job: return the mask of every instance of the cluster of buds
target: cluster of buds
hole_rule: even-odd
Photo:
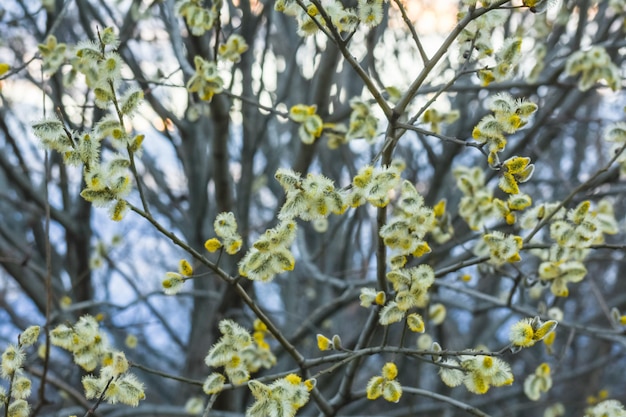
[[[220,75],[215,62],[205,60],[199,56],[194,57],[195,72],[188,81],[186,86],[188,91],[192,93],[196,92],[201,100],[207,101],[211,101],[214,95],[222,92],[223,90],[224,81]]]
[[[297,0],[277,0],[274,4],[274,10],[275,10],[289,16],[296,17],[298,16],[300,11],[302,10],[296,1]]]
[[[225,44],[221,44],[218,49],[218,53],[220,57],[226,60],[237,63],[241,60],[241,55],[248,50],[248,46],[245,40],[241,35],[235,34],[231,34],[228,38]]]
[[[87,371],[92,371],[96,368],[100,361],[109,350],[109,347],[105,335],[101,333],[98,322],[92,315],[83,315],[74,325],[64,324],[59,325],[50,332],[50,339],[52,344],[60,347],[72,353],[74,362]]]
[[[71,62],[74,70],[84,75],[87,85],[94,90],[96,105],[101,108],[105,108],[112,103],[115,93],[115,86],[121,79],[121,73],[123,62],[121,57],[115,50],[119,44],[119,40],[112,27],[108,27],[99,33],[98,41],[92,41],[88,40],[79,43],[76,50],[75,57]]]
[[[487,57],[491,57],[494,53],[493,36],[490,35],[496,27],[500,26],[505,23],[507,16],[506,12],[502,10],[492,10],[471,21],[465,26],[457,38],[457,40],[461,46],[460,51],[461,55],[467,59],[471,58],[482,59]],[[465,17],[467,12],[463,11],[458,14],[458,18],[461,19]]]
[[[283,378],[276,380],[272,384],[266,385],[258,381],[254,380],[248,382],[248,386],[256,401],[246,410],[246,417],[257,417],[272,416],[291,417],[295,416],[296,412],[308,402],[310,392],[316,386],[316,379],[309,379],[303,382],[301,377],[295,374],[289,374]]]
[[[223,336],[218,341],[209,351],[204,362],[210,367],[224,367],[224,373],[233,384],[238,385],[245,383],[250,379],[250,373],[255,372],[262,367],[269,368],[275,364],[276,359],[269,349],[269,345],[265,342],[264,337],[267,329],[260,321],[256,321],[254,326],[255,331],[253,336],[245,329],[232,320],[225,319],[219,322],[219,329]],[[213,372],[207,378],[203,386],[204,393],[215,394],[221,391],[226,380],[225,376],[218,372]]]
[[[507,202],[497,198],[493,198],[493,203],[496,208],[508,225],[513,225],[517,219],[517,212],[523,210],[531,205],[532,201],[531,197],[523,193],[509,195]]]
[[[591,407],[588,407],[585,411],[585,417],[626,417],[626,412],[622,403],[617,400],[605,400]]]
[[[541,220],[547,215],[551,215],[553,219],[563,219],[565,211],[558,202],[556,203],[542,203],[534,206],[528,210],[521,216],[519,224],[522,229],[534,229]]]
[[[384,305],[386,300],[386,295],[384,291],[377,291],[373,288],[367,287],[362,287],[360,295],[360,305],[363,307],[368,308],[372,306],[372,304],[380,305]]]
[[[394,290],[396,294],[394,300],[390,301],[381,309],[380,313],[379,322],[383,325],[387,325],[402,320],[407,312],[413,308],[423,308],[428,304],[429,298],[428,292],[435,279],[434,272],[430,266],[423,264],[416,267],[393,269],[386,274],[387,279],[391,282]],[[416,316],[412,320],[415,324],[414,328],[419,328],[424,326],[416,322],[415,323]]]
[[[367,26],[372,27],[379,25],[382,20],[383,16],[383,0],[358,0],[358,17],[361,23]]]
[[[482,255],[486,252],[489,254],[490,258],[489,262],[497,266],[498,266],[511,262],[517,262],[521,260],[519,252],[523,245],[523,239],[519,236],[505,234],[499,231],[493,231],[493,232],[483,235],[483,239],[476,248],[476,252],[478,255]]]
[[[125,119],[134,116],[144,98],[143,91],[138,88],[129,88],[121,94],[118,90],[118,84],[121,79],[122,59],[115,49],[120,41],[112,28],[108,27],[98,34],[98,42],[88,41],[80,43],[77,47],[75,57],[71,60],[73,77],[78,71],[84,75],[87,85],[93,90],[96,106],[103,109],[114,109],[111,114],[98,121],[92,131],[80,134],[67,130],[59,119],[52,118],[44,119],[33,124],[33,131],[47,149],[55,150],[62,154],[68,165],[84,165],[85,188],[81,193],[82,197],[97,206],[109,207],[110,217],[117,222],[122,219],[128,207],[124,199],[130,191],[129,158],[116,153],[105,162],[101,160],[101,143],[108,138],[115,149],[127,151],[131,154],[141,151],[144,135],[131,135],[125,125]],[[55,42],[50,39],[46,45],[40,45],[41,48],[50,50]]]
[[[96,123],[93,135],[99,142],[110,137],[113,147],[119,150],[124,150],[128,148],[133,152],[139,152],[144,138],[144,135],[129,136],[124,125],[117,115],[118,114],[106,116]],[[131,116],[135,112],[143,98],[143,94],[142,90],[132,88],[127,90],[124,94],[118,101],[120,112],[122,115]],[[86,163],[89,161],[82,161]]]
[[[180,259],[178,267],[178,272],[169,271],[165,273],[165,277],[161,283],[162,288],[165,294],[170,295],[174,295],[181,291],[184,283],[187,280],[193,275],[193,269],[190,263],[184,259]]]
[[[365,102],[356,97],[350,100],[350,106],[352,110],[350,117],[349,126],[346,136],[347,140],[363,138],[369,143],[373,142],[376,136],[378,125],[378,120],[371,112],[370,106]]]
[[[407,180],[403,180],[401,187],[401,195],[398,202],[396,212],[381,229],[379,233],[386,246],[397,252],[397,260],[392,260],[392,264],[404,264],[408,255],[419,257],[431,251],[430,247],[424,239],[425,235],[435,228],[435,216],[432,209],[424,205],[423,197],[419,194],[412,183]]]
[[[253,332],[252,336],[254,343],[249,347],[243,350],[242,354],[250,372],[256,372],[262,367],[268,369],[276,364],[276,359],[270,349],[270,344],[265,340],[268,332],[267,326],[258,318],[253,321]]]
[[[431,235],[435,241],[440,244],[444,243],[451,239],[454,233],[451,217],[446,210],[446,200],[442,198],[433,208],[433,213],[435,217],[434,226],[431,231]]]
[[[306,144],[310,144],[314,143],[316,139],[320,137],[324,128],[324,124],[322,118],[316,113],[317,107],[316,105],[309,105],[299,104],[291,107],[289,113],[291,120],[300,124],[298,131],[299,136],[302,142]]]
[[[464,195],[459,204],[459,214],[467,223],[471,230],[480,230],[486,221],[497,214],[497,208],[493,203],[493,198],[492,191],[485,186],[484,172],[478,167],[471,168],[463,166],[454,168],[453,173],[457,181],[457,185]]]
[[[30,326],[19,335],[17,345],[9,344],[5,349],[0,358],[0,377],[9,381],[9,391],[8,393],[0,386],[0,407],[3,406],[7,407],[5,411],[7,416],[18,417],[28,417],[30,413],[30,407],[27,400],[31,393],[31,380],[25,375],[23,371],[26,354],[25,350],[37,341],[40,331],[40,326]]]
[[[505,39],[505,40],[502,46],[495,55],[495,67],[482,69],[478,71],[478,76],[483,86],[487,86],[494,81],[504,81],[512,76],[522,56],[521,52],[522,38],[518,37],[513,37]]]
[[[204,245],[208,252],[214,252],[220,248],[224,248],[226,252],[231,255],[238,253],[242,245],[242,239],[238,232],[238,228],[235,216],[232,212],[224,212],[217,215],[214,224],[214,228],[215,234],[219,237],[208,239]]]
[[[450,124],[456,121],[460,117],[460,113],[458,110],[454,110],[447,112],[441,112],[431,108],[426,110],[421,118],[422,123],[428,124],[430,131],[438,134],[441,133],[441,124]]]
[[[397,366],[392,362],[388,362],[383,366],[381,375],[373,376],[368,382],[366,389],[366,395],[369,400],[374,400],[382,396],[386,401],[397,403],[400,399],[402,395],[402,388],[400,384],[396,379],[398,373]]]
[[[107,130],[103,131],[105,124],[110,119],[106,118],[97,124],[93,135],[88,133],[77,135],[66,130],[62,122],[55,118],[48,118],[36,122],[32,125],[34,133],[41,141],[42,145],[48,149],[55,150],[63,154],[66,162],[70,165],[84,164],[85,189],[81,192],[81,196],[97,206],[110,208],[113,220],[120,220],[126,208],[126,202],[123,200],[130,191],[130,175],[128,169],[130,163],[127,157],[117,154],[104,163],[99,161],[101,142],[114,129],[107,125]],[[143,139],[143,135],[138,135],[133,138],[128,138],[125,133],[120,133],[120,138],[125,137],[130,140],[130,147],[139,148]],[[118,127],[119,133],[123,131],[119,122],[112,123]]]
[[[317,346],[320,351],[335,350],[342,350],[343,348],[340,336],[336,334],[331,339],[321,334],[317,334],[316,337],[317,342]]]
[[[390,201],[390,193],[400,181],[400,174],[404,167],[404,162],[400,160],[395,160],[388,166],[384,166],[379,168],[368,165],[362,167],[353,179],[351,192],[347,198],[347,203],[352,207],[357,207],[367,202],[377,207],[385,207]]]
[[[460,52],[464,59],[474,58],[482,62],[485,67],[478,71],[478,76],[483,86],[487,86],[494,81],[502,81],[511,77],[521,58],[521,47],[522,39],[518,37],[506,38],[496,53],[493,43],[493,36],[489,36],[497,26],[501,26],[507,20],[507,14],[502,10],[492,10],[469,22],[456,39],[461,45]],[[467,12],[463,11],[458,15],[460,19],[465,17]]]
[[[327,139],[326,144],[329,149],[334,150],[347,143],[348,143],[348,139],[346,135],[347,131],[345,124],[341,123],[324,123],[324,133]]]
[[[622,173],[626,173],[626,157],[623,151],[623,148],[626,143],[626,123],[622,122],[618,122],[607,127],[605,131],[603,136],[606,141],[614,144],[610,154],[614,155],[620,152],[622,152],[618,157],[618,161],[620,165]]]
[[[587,273],[587,269],[581,261],[560,259],[561,260],[551,260],[542,262],[539,266],[538,270],[539,278],[544,282],[549,282],[551,285],[551,291],[555,296],[566,297],[569,295],[568,283],[576,283],[582,281]],[[551,258],[555,258],[554,254],[561,251],[555,250],[550,250]]]
[[[123,157],[115,157],[107,163],[101,164],[85,172],[84,176],[86,185],[85,189],[81,192],[81,196],[86,200],[98,207],[108,207],[110,218],[115,221],[121,221],[128,209],[128,205],[125,198],[131,192],[131,179],[128,167],[130,164],[129,160]]]
[[[547,393],[552,386],[551,370],[549,365],[546,363],[542,363],[536,368],[535,372],[527,377],[524,382],[524,393],[531,401],[538,401],[542,393]]]
[[[498,184],[501,190],[508,194],[513,194],[511,195],[519,194],[519,183],[524,183],[530,179],[534,171],[534,165],[530,163],[530,158],[526,157],[513,156],[502,163],[501,176]]]
[[[295,259],[289,248],[295,238],[297,228],[295,221],[281,221],[275,228],[267,230],[253,245],[239,263],[239,274],[251,280],[265,282],[269,282],[279,273],[293,270],[295,266]]]
[[[604,234],[615,234],[619,230],[614,215],[612,205],[606,200],[599,202],[597,210],[591,210],[591,204],[588,200],[582,202],[576,207],[568,211],[565,219],[557,219],[551,224],[550,231],[551,236],[560,247],[584,249],[594,244],[599,244],[604,242]]]
[[[509,93],[499,93],[489,103],[488,107],[493,113],[482,118],[472,131],[472,136],[477,142],[486,144],[489,152],[488,159],[490,166],[495,167],[499,166],[499,162],[498,153],[504,151],[507,141],[504,134],[513,134],[519,129],[526,125],[530,117],[537,109],[537,104],[521,99],[514,99]]]
[[[555,243],[548,251],[539,251],[538,256],[544,260],[539,266],[538,273],[540,279],[551,284],[551,292],[557,296],[565,297],[569,296],[568,284],[582,281],[586,275],[587,271],[583,263],[591,245],[604,243],[604,234],[615,234],[619,230],[614,214],[613,206],[609,200],[603,199],[597,203],[596,208],[592,210],[590,201],[583,201],[574,208],[566,211],[557,204],[545,204],[534,208],[524,215],[521,223],[523,227],[528,228],[535,227],[536,223],[547,215],[552,215],[552,222],[550,226],[550,234]]]
[[[319,26],[326,27],[324,20],[317,17],[319,15],[319,11],[315,5],[307,1],[299,3],[295,0],[277,0],[274,4],[274,9],[279,12],[283,13],[296,19],[298,27],[297,32],[299,36],[304,37],[316,34],[319,30]]]
[[[59,43],[54,35],[48,35],[44,43],[38,45],[38,49],[43,61],[43,71],[48,74],[55,74],[61,66],[65,62],[67,47],[66,43]]]
[[[213,27],[218,15],[218,11],[222,4],[222,1],[214,1],[212,7],[209,9],[202,6],[203,2],[200,0],[180,0],[177,5],[177,13],[184,18],[191,32],[195,36],[201,36]]]
[[[550,320],[543,322],[537,317],[533,318],[526,318],[519,321],[512,326],[509,333],[509,339],[514,347],[519,348],[523,348],[532,346],[537,342],[542,340],[547,336],[554,331],[558,323],[556,320]]]
[[[102,398],[110,404],[120,403],[136,407],[145,397],[144,388],[143,384],[132,373],[128,372],[129,364],[123,352],[110,352],[105,355],[99,376],[88,375],[82,378],[82,382],[85,392],[86,399],[95,399]]]
[[[577,51],[571,54],[566,63],[565,69],[565,73],[570,76],[576,76],[580,74],[580,78],[578,81],[578,88],[583,91],[588,90],[601,80],[605,80],[609,87],[614,91],[618,91],[621,87],[621,79],[620,70],[611,60],[610,56],[602,46],[594,46],[586,51]]]
[[[345,197],[342,193],[336,190],[332,180],[320,174],[315,174],[309,173],[306,178],[302,179],[300,174],[289,169],[281,169],[276,172],[275,177],[286,192],[286,200],[281,209],[278,215],[279,220],[289,220],[298,217],[306,221],[314,220],[328,217],[331,213],[338,214],[342,214],[348,207],[344,201]]]
[[[330,19],[332,24],[338,32],[351,32],[355,30],[359,22],[359,18],[352,8],[345,8],[344,5],[339,1],[335,0],[325,4],[325,10]]]
[[[319,33],[320,27],[326,27],[325,20],[321,18],[319,14],[319,10],[316,5],[309,3],[308,4],[305,11],[301,9],[297,17],[298,28],[297,33],[300,37],[305,37]]]
[[[463,355],[456,359],[450,358],[443,360],[440,364],[439,374],[444,384],[451,387],[455,387],[463,384],[468,391],[477,394],[485,394],[491,386],[498,387],[512,384],[514,379],[509,364],[497,357],[478,354],[480,355]]]
[[[210,367],[224,367],[224,372],[228,377],[232,383],[237,385],[242,384],[249,380],[250,374],[248,369],[242,358],[240,352],[252,345],[252,338],[248,331],[236,323],[231,320],[226,319],[219,322],[219,329],[223,336],[218,341],[209,351],[205,359],[205,363]],[[205,383],[205,392],[214,393],[216,388],[215,384],[216,380],[225,381],[224,377],[219,378],[211,374]]]
[[[360,22],[370,26],[378,25],[382,19],[383,13],[382,0],[359,0],[357,10],[350,8],[345,8],[341,1],[331,0],[324,3],[324,11],[334,29],[338,32],[353,32],[357,27]],[[320,27],[328,27],[327,20],[323,19],[317,6],[308,1],[303,1],[302,6],[295,0],[279,0],[275,2],[274,9],[287,15],[295,17],[298,23],[298,28],[297,33],[303,37],[312,35],[318,32]]]
[[[143,384],[132,374],[128,372],[129,364],[123,352],[114,352],[110,350],[104,334],[101,333],[97,320],[89,315],[84,315],[73,325],[61,324],[50,332],[51,343],[71,352],[75,363],[91,373],[101,362],[102,366],[99,376],[87,375],[82,380],[86,398],[102,398],[112,404],[121,403],[133,406],[137,406],[140,400],[145,398]]]
[[[52,117],[53,118],[45,118],[33,123],[31,126],[35,135],[39,138],[42,146],[47,149],[54,150],[62,154],[70,150],[74,146],[73,137],[65,132],[65,128],[62,122],[56,118]]]

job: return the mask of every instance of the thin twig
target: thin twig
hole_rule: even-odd
[[[366,87],[388,120],[392,120],[396,118],[394,110],[388,104],[382,95],[381,91],[377,88],[371,78],[360,65],[347,48],[346,42],[342,38],[333,24],[331,19],[319,0],[310,0],[316,6],[328,28],[329,32],[323,31],[336,45],[344,58],[351,66],[364,83]],[[300,4],[302,0],[296,0]]]
[[[427,63],[419,74],[411,84],[396,105],[395,112],[402,114],[428,76],[443,57],[466,26],[473,20],[492,10],[497,8],[509,0],[499,0],[486,8],[474,9],[470,9],[470,11],[457,25],[450,33],[443,42],[439,48]]]
[[[102,392],[96,402],[92,407],[88,409],[84,416],[85,417],[87,417],[95,415],[95,412],[98,407],[102,402],[111,383],[114,379],[114,377],[111,377],[108,381]]]
[[[35,60],[40,58],[41,57],[37,54],[30,58],[30,59],[19,66],[14,68],[12,68],[6,73],[1,76],[0,77],[0,81],[4,80],[21,71],[25,68],[31,63]]]
[[[578,194],[585,189],[588,185],[593,183],[599,176],[608,171],[611,166],[616,162],[619,157],[626,149],[626,143],[616,150],[614,156],[610,159],[606,165],[600,169],[592,176],[573,190],[571,191],[569,195],[565,198],[552,210],[543,217],[529,234],[524,238],[523,243],[525,244],[529,242],[535,235],[542,228],[556,215],[559,210],[567,205]]]
[[[426,65],[429,59],[425,51],[417,33],[415,29],[415,25],[411,21],[408,16],[405,9],[404,5],[401,0],[394,0],[400,11],[402,16],[402,18],[410,32],[412,36],[424,65]]]
[[[396,124],[398,128],[414,131],[423,135],[435,137],[443,141],[467,147],[472,147],[477,149],[486,156],[487,154],[484,148],[484,144],[482,143],[467,140],[463,140],[455,137],[439,134],[426,129],[420,128],[411,124],[403,123],[399,122]]]
[[[79,404],[87,411],[91,406],[90,402],[84,398],[84,394],[77,390],[65,381],[61,379],[49,375],[45,377],[46,383],[51,385],[66,393],[71,400]],[[40,369],[26,366],[25,369],[28,373],[40,377],[43,381],[44,377],[43,369]]]
[[[301,370],[303,376],[308,377],[309,374],[307,368],[303,365],[304,361],[304,357],[276,326],[258,304],[254,301],[243,287],[239,284],[238,279],[231,276],[186,243],[172,232],[168,230],[155,219],[151,214],[140,209],[132,204],[128,203],[130,209],[148,221],[161,233],[204,265],[210,269],[219,277],[231,285],[242,300],[267,327],[271,334],[292,358]],[[324,413],[329,415],[332,413],[332,409],[326,400],[315,389],[311,392],[317,404]]]
[[[158,370],[139,364],[135,362],[130,362],[129,365],[134,368],[139,369],[147,373],[160,376],[167,379],[171,379],[191,385],[198,386],[202,386],[204,381],[195,380],[175,375]]]
[[[484,417],[490,417],[490,415],[483,411],[469,404],[460,401],[450,397],[446,396],[430,391],[418,388],[411,387],[407,387],[403,386],[402,388],[403,392],[422,396],[430,398],[447,403],[457,408],[475,416]]]

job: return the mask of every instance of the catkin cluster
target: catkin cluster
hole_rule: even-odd
[[[133,406],[137,406],[145,397],[143,384],[129,370],[129,364],[123,352],[111,350],[105,335],[101,331],[97,320],[89,315],[84,315],[75,324],[61,324],[50,332],[51,343],[72,353],[74,362],[89,372],[94,371],[98,365],[102,365],[98,376],[90,374],[83,377],[82,382],[85,392],[85,396],[89,399],[96,399],[101,397],[108,402],[112,404],[120,403]]]
[[[425,206],[423,198],[417,191],[412,183],[406,180],[401,183],[401,194],[394,213],[384,226],[380,230],[379,234],[383,239],[386,246],[395,251],[395,257],[392,261],[392,264],[403,265],[406,261],[407,256],[419,257],[431,251],[430,247],[425,240],[426,234],[432,231],[436,226],[434,213],[432,208]]]
[[[299,36],[305,37],[313,35],[319,32],[321,28],[327,29],[330,25],[338,32],[351,32],[355,31],[359,23],[363,24],[370,27],[377,26],[382,21],[383,15],[383,0],[358,0],[356,8],[346,8],[342,2],[335,0],[324,2],[323,6],[326,18],[323,17],[318,7],[319,2],[315,4],[307,0],[300,2],[293,0],[277,0],[274,5],[274,9],[296,19],[298,26],[297,32]]]
[[[442,360],[439,372],[442,382],[448,386],[455,387],[463,384],[468,391],[477,394],[484,394],[493,386],[498,387],[512,384],[514,379],[509,364],[497,357],[486,355],[476,354],[478,355],[463,355],[457,358],[450,358]]]
[[[366,395],[369,400],[374,400],[382,396],[387,401],[397,403],[400,399],[402,395],[402,387],[396,378],[398,374],[397,366],[392,362],[388,362],[383,366],[381,375],[372,377],[368,382],[366,389]]]
[[[238,232],[238,227],[235,216],[232,212],[224,212],[217,215],[214,224],[214,231],[218,238],[212,238],[206,241],[204,247],[210,252],[214,252],[223,247],[227,254],[234,255],[240,251],[242,244],[242,239]]]
[[[110,404],[120,403],[136,407],[145,396],[143,383],[139,381],[135,375],[129,372],[129,364],[123,352],[115,351],[106,354],[98,376],[88,375],[82,378],[82,382],[85,392],[86,399],[97,399],[101,397]]]
[[[293,270],[295,266],[295,259],[290,249],[291,244],[295,238],[297,227],[295,221],[282,221],[274,228],[266,230],[253,245],[253,246],[244,256],[239,263],[239,274],[251,280],[265,282],[271,281],[278,274],[287,271]]]
[[[428,292],[435,279],[434,272],[430,266],[423,264],[415,267],[393,269],[386,274],[387,280],[391,282],[395,293],[395,299],[387,302],[380,312],[379,322],[383,325],[387,325],[393,323],[398,322],[403,319],[408,311],[415,308],[423,308],[427,306],[429,300],[429,296]],[[423,331],[423,321],[420,316],[413,316],[412,320],[419,319],[415,324],[415,328]]]
[[[249,381],[248,386],[256,401],[246,410],[246,417],[257,417],[272,416],[291,417],[295,416],[296,412],[308,402],[309,398],[309,392],[314,388],[316,383],[315,379],[309,379],[303,382],[301,377],[295,374],[289,374],[283,378],[276,380],[271,385],[266,385],[256,380]]]
[[[0,358],[0,378],[8,381],[9,390],[7,391],[0,385],[0,407],[6,407],[5,411],[5,415],[9,417],[28,417],[30,411],[30,407],[27,400],[31,393],[31,380],[26,375],[24,371],[24,362],[26,358],[26,349],[33,345],[37,341],[40,331],[40,326],[30,326],[19,335],[17,345],[9,344],[5,349]]]
[[[266,327],[259,321],[255,321],[253,337],[248,331],[232,320],[225,319],[219,322],[219,329],[223,336],[210,348],[204,362],[211,368],[224,367],[224,373],[233,384],[238,385],[245,383],[250,379],[250,373],[255,372],[262,367],[269,368],[276,363],[276,359],[270,350],[269,346],[265,340]],[[213,394],[220,392],[226,380],[225,376],[218,372],[214,372],[207,377],[203,387],[204,393]]]
[[[498,153],[504,151],[507,141],[505,135],[514,133],[527,124],[530,117],[537,109],[537,104],[521,99],[514,99],[508,92],[495,95],[489,103],[488,107],[493,113],[482,118],[472,131],[472,136],[477,142],[485,144],[489,153],[488,160],[491,167],[498,167],[500,164]],[[532,171],[524,178],[528,179],[532,173]]]
[[[542,393],[548,392],[552,386],[551,370],[549,365],[546,363],[542,363],[536,368],[535,372],[527,377],[524,382],[524,392],[529,399],[533,401],[538,401]]]
[[[220,76],[217,65],[214,61],[208,61],[199,56],[194,57],[195,72],[187,83],[187,90],[192,93],[197,93],[200,99],[206,101],[211,101],[214,95],[223,92],[224,79]]]
[[[589,50],[583,51],[577,51],[571,54],[566,62],[565,71],[567,75],[574,76],[580,76],[578,83],[578,88],[583,91],[589,90],[595,84],[601,80],[605,80],[609,87],[614,91],[618,91],[621,87],[621,80],[620,69],[612,62],[610,57],[606,50],[601,46],[592,46]]]
[[[548,250],[538,251],[537,255],[542,259],[538,269],[538,276],[542,281],[550,284],[551,292],[557,296],[565,297],[569,295],[568,284],[582,281],[587,274],[587,270],[583,262],[589,252],[589,246],[603,243],[605,234],[615,234],[618,230],[618,226],[614,216],[613,205],[607,200],[600,200],[594,210],[589,201],[583,201],[574,208],[569,210],[553,205],[540,205],[528,213],[526,217],[522,219],[522,226],[531,227],[536,221],[551,213],[550,236],[554,242]]]
[[[110,113],[96,122],[92,130],[78,133],[68,130],[60,120],[54,117],[49,117],[32,124],[33,131],[40,140],[43,147],[60,153],[68,165],[82,166],[85,186],[81,193],[81,197],[97,206],[109,208],[111,218],[116,221],[121,220],[128,208],[125,198],[131,190],[131,173],[129,169],[133,155],[139,153],[144,139],[144,135],[131,133],[127,125],[128,120],[136,113],[144,97],[142,89],[128,86],[123,92],[121,86],[123,62],[121,57],[115,50],[119,42],[113,28],[105,28],[99,35],[97,42],[85,41],[78,44],[72,56],[66,57],[67,45],[59,44],[53,36],[48,38],[46,44],[40,45],[45,68],[54,73],[65,63],[69,63],[71,68],[67,75],[66,82],[71,83],[78,74],[82,75],[87,85],[93,92],[95,105]],[[115,151],[105,158],[102,154],[103,141],[109,141]]]
[[[209,8],[204,7],[202,0],[181,0],[177,2],[177,13],[184,18],[191,33],[195,36],[202,36],[207,31],[212,29],[218,16],[218,12],[222,4],[222,1],[213,1],[211,7]]]

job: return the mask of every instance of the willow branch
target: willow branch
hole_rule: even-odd
[[[571,191],[569,195],[565,198],[551,211],[542,218],[531,232],[524,238],[523,243],[525,244],[529,242],[535,235],[542,228],[556,215],[559,210],[571,202],[577,194],[584,190],[598,178],[599,176],[608,171],[611,166],[616,162],[619,157],[626,149],[626,143],[616,150],[614,155],[605,166],[600,169],[592,176],[573,190]]]
[[[447,396],[442,395],[434,392],[418,388],[408,387],[402,386],[402,391],[408,393],[426,397],[449,404],[452,406],[464,411],[475,416],[484,417],[490,417],[490,415],[483,411],[471,405]]]

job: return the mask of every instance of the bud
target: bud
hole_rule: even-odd
[[[40,327],[35,325],[36,326],[31,326],[26,329],[20,336],[19,341],[19,345],[22,347],[27,347],[33,345],[37,341],[40,331]]]
[[[334,350],[342,350],[343,348],[340,336],[336,334],[332,337],[332,346]]]
[[[220,373],[214,372],[208,376],[203,385],[203,391],[208,395],[216,394],[222,391],[226,378]],[[248,384],[250,387],[250,383],[255,382],[251,380]]]

